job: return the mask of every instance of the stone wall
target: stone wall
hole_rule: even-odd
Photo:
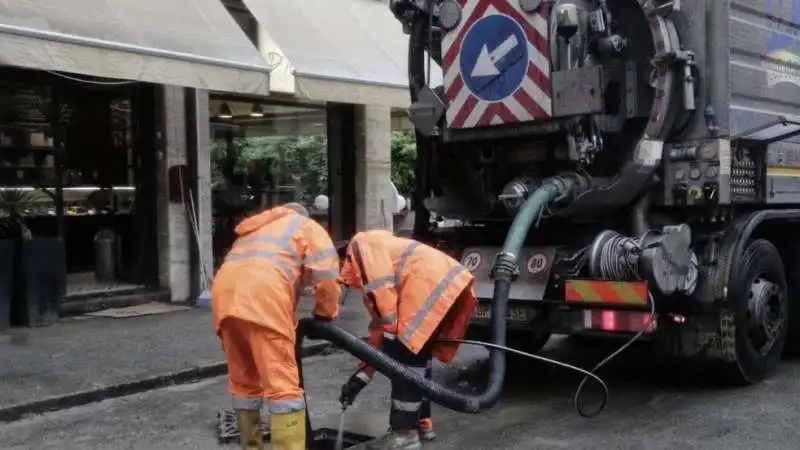
[[[393,230],[393,216],[390,205],[393,200],[387,187],[391,182],[391,109],[387,107],[373,106],[356,106],[355,122],[356,132],[355,164],[356,188],[356,226],[358,231],[377,228]]]
[[[211,266],[212,244],[211,228],[210,155],[208,108],[208,94],[203,91],[194,91],[198,117],[195,121],[197,141],[197,149],[187,149],[186,92],[182,87],[166,86],[164,90],[163,103],[164,130],[161,138],[165,143],[165,150],[158,155],[157,167],[158,193],[158,213],[155,219],[158,223],[159,273],[160,287],[170,289],[172,302],[182,302],[191,299],[197,267],[193,267],[192,248],[197,246],[188,212],[189,197],[184,197],[185,203],[170,202],[168,173],[171,167],[189,164],[188,151],[197,152],[197,167],[190,169],[188,173],[196,172],[195,179],[183,181],[190,183],[192,194],[197,205],[195,214],[199,215],[198,225],[200,229],[201,259]]]

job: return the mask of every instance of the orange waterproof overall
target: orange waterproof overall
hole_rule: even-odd
[[[212,311],[213,325],[221,340],[228,367],[229,387],[236,409],[249,410],[260,409],[265,396],[268,400],[269,411],[273,414],[289,413],[304,410],[305,404],[295,359],[296,306],[305,280],[311,279],[316,299],[314,315],[334,319],[338,318],[341,289],[337,282],[339,266],[339,258],[328,233],[316,222],[298,214],[289,208],[277,207],[244,220],[235,230],[238,237],[214,279],[212,290]]]
[[[388,231],[375,230],[357,233],[348,245],[346,259],[341,274],[342,281],[350,287],[362,288],[365,306],[373,318],[369,329],[370,343],[377,348],[383,348],[401,362],[422,373],[428,369],[429,376],[431,356],[447,364],[452,361],[458,349],[458,344],[435,343],[435,339],[463,339],[467,325],[477,304],[472,288],[474,277],[460,263],[439,250],[409,239],[397,237]],[[392,382],[392,409],[390,420],[393,430],[419,426],[430,426],[429,402],[423,400],[418,392]],[[375,371],[362,363],[360,369],[370,379]]]

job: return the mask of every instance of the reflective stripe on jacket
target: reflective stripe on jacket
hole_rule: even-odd
[[[474,277],[460,263],[439,250],[409,239],[397,237],[387,231],[373,230],[356,234],[350,242],[341,275],[342,281],[349,286],[362,289],[366,308],[373,318],[370,328],[370,343],[379,347],[382,336],[398,338],[411,352],[418,353],[439,328],[439,337],[445,339],[462,339],[468,322],[477,304],[472,288]],[[434,356],[444,362],[452,361],[458,346],[438,344],[434,349]]]
[[[236,227],[238,237],[214,279],[212,287],[212,320],[216,331],[223,319],[231,316],[258,324],[272,330],[294,341],[294,330],[296,326],[295,310],[305,281],[311,281],[316,302],[313,314],[334,319],[338,317],[341,289],[337,281],[339,268],[339,258],[328,233],[316,222],[298,214],[289,208],[277,207],[246,219]]]

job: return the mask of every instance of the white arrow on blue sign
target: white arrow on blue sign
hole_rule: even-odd
[[[475,96],[485,101],[497,102],[511,96],[520,86],[525,77],[529,63],[527,41],[521,26],[508,16],[500,14],[493,14],[484,17],[475,22],[465,36],[459,57],[460,71],[465,84]]]

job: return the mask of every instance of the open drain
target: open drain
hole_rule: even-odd
[[[313,431],[314,440],[309,450],[335,450],[337,434],[337,430],[329,428],[321,428]],[[347,449],[356,450],[366,443],[373,440],[373,437],[351,432],[345,430],[343,434],[343,449]]]
[[[226,409],[218,412],[217,417],[217,433],[220,444],[226,444],[238,441],[239,437],[239,432],[234,413],[232,409]],[[335,450],[335,443],[337,435],[337,430],[329,428],[320,428],[313,430],[313,442],[308,446],[309,450]],[[357,450],[359,445],[371,441],[374,437],[356,433],[349,432],[345,430],[343,434],[343,449],[348,449]],[[264,441],[268,442],[270,438],[268,420],[269,415],[262,415],[262,430],[264,430]]]

